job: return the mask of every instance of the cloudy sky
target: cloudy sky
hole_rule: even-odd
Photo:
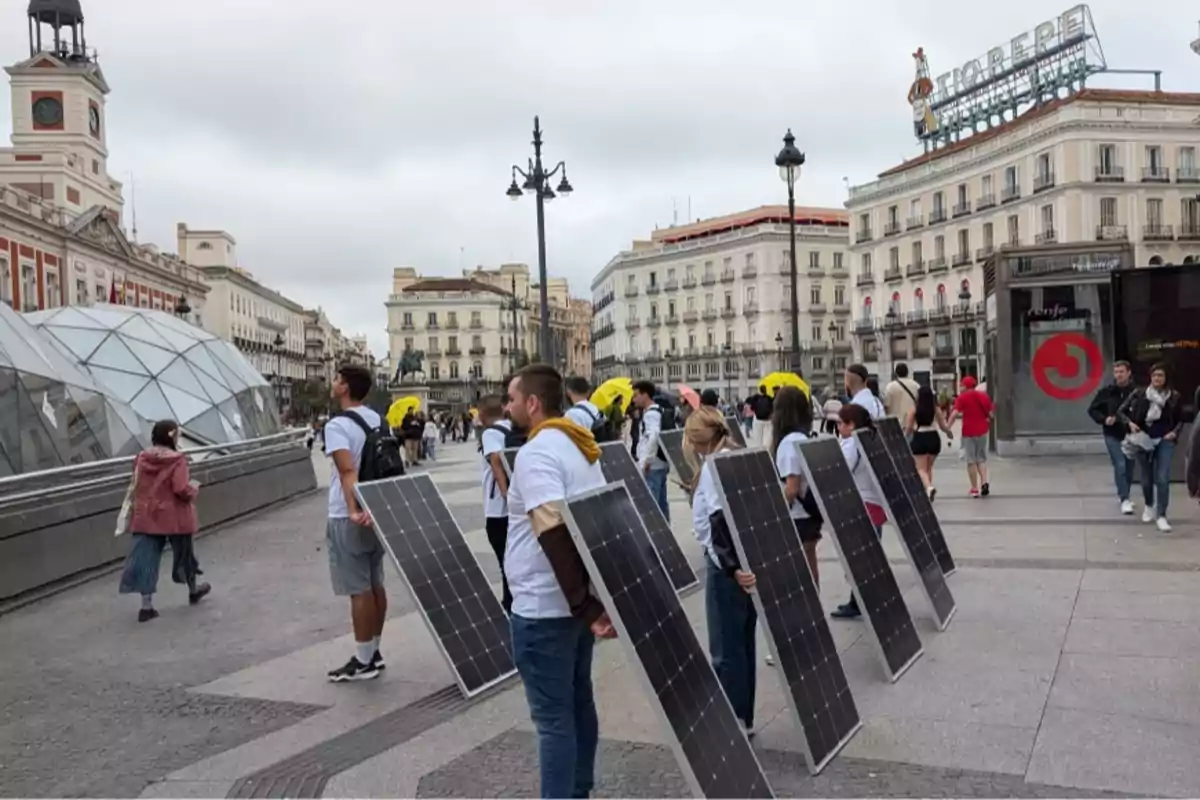
[[[136,175],[139,238],[174,250],[174,223],[228,230],[238,239],[241,265],[304,305],[321,305],[344,331],[368,333],[376,353],[386,352],[386,300],[392,267],[412,265],[425,274],[454,275],[464,267],[536,260],[534,203],[505,199],[510,164],[527,159],[533,114],[541,114],[550,162],[565,160],[577,193],[548,207],[548,263],[551,274],[566,276],[577,294],[588,297],[590,278],[619,250],[674,218],[713,216],[785,198],[772,160],[789,125],[808,158],[798,198],[805,205],[842,205],[845,179],[858,184],[917,152],[905,97],[912,75],[911,51],[923,45],[935,76],[1066,9],[1026,0],[966,5],[950,0],[832,3],[651,0],[572,3],[551,0],[433,3],[314,0],[82,0],[89,33],[112,89],[108,111],[111,173],[124,180]],[[1197,6],[1184,0],[1098,1],[1090,5],[1110,67],[1163,69],[1166,90],[1200,91],[1200,59],[1187,48],[1197,33]],[[25,0],[0,0],[0,60],[10,64],[26,56]],[[8,93],[0,101],[0,135],[8,138]],[[1148,85],[1148,77],[1100,85]]]

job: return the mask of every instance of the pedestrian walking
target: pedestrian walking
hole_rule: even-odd
[[[1120,408],[1135,389],[1132,379],[1131,367],[1127,361],[1119,360],[1114,363],[1112,370],[1113,382],[1101,388],[1090,403],[1088,412],[1093,421],[1102,426],[1104,443],[1113,468],[1114,482],[1121,514],[1132,515],[1135,509],[1130,496],[1134,461],[1122,448],[1129,427],[1119,419]]]
[[[734,711],[748,735],[753,733],[756,686],[756,635],[757,613],[750,594],[755,584],[754,574],[742,569],[723,512],[709,455],[734,448],[723,416],[714,408],[701,406],[690,415],[684,426],[685,455],[698,471],[699,476],[692,500],[692,518],[694,534],[705,555],[705,606],[711,663]]]
[[[831,435],[836,435],[840,419],[839,414],[843,404],[833,388],[829,386],[824,393],[824,401],[822,405],[822,416],[823,422],[820,432]]]
[[[1133,455],[1138,464],[1143,490],[1144,505],[1142,522],[1155,522],[1161,532],[1170,532],[1171,528],[1166,515],[1169,503],[1171,468],[1175,446],[1184,422],[1181,394],[1169,386],[1166,364],[1158,363],[1151,367],[1149,387],[1134,389],[1118,411],[1119,420],[1126,425],[1129,432],[1124,443],[1125,453]]]
[[[563,417],[563,382],[558,372],[546,364],[533,364],[521,369],[508,385],[508,413],[514,425],[529,432],[527,441],[518,452],[508,495],[509,532],[504,561],[512,596],[511,626],[513,654],[538,738],[540,794],[543,798],[587,798],[594,785],[595,759],[599,733],[592,681],[594,639],[615,637],[616,633],[606,611],[590,589],[588,575],[561,514],[560,503],[582,492],[603,487],[606,481],[599,465],[600,448],[588,430]]]
[[[895,417],[903,423],[914,409],[917,402],[917,393],[921,385],[909,377],[909,369],[907,363],[899,362],[894,369],[894,377],[885,388],[882,397],[886,414]]]
[[[438,441],[438,427],[436,422],[429,418],[424,424],[423,435],[423,445],[428,458],[432,461],[436,461],[436,449]]]
[[[310,423],[307,427],[305,438],[306,449],[311,453],[316,436],[316,423]]]
[[[853,402],[843,407],[840,413],[839,435],[842,451],[868,515],[876,530],[877,537],[882,537],[882,527],[886,519],[886,513],[869,471],[869,466],[855,439],[855,432],[861,430],[874,431],[874,422],[866,408]],[[841,619],[854,619],[861,616],[861,610],[852,590],[849,600],[831,613],[831,617]]]
[[[178,450],[179,426],[173,420],[163,420],[154,424],[151,433],[151,447],[139,453],[134,462],[131,482],[122,516],[127,519],[133,543],[125,562],[119,586],[120,594],[139,594],[142,599],[137,621],[146,622],[159,616],[153,602],[164,547],[169,545],[172,552],[172,581],[187,586],[189,604],[194,605],[211,591],[210,583],[197,583],[197,576],[203,574],[194,553],[194,537],[198,530],[195,505],[199,484],[191,479],[186,455]]]
[[[868,384],[870,377],[864,365],[860,364],[851,364],[846,370],[844,377],[844,383],[847,395],[850,399],[850,404],[857,405],[865,409],[872,420],[880,419],[886,415],[883,404]],[[839,410],[839,429],[844,419]]]
[[[668,521],[670,517],[667,490],[668,463],[660,446],[661,431],[675,427],[672,421],[668,421],[668,417],[673,411],[656,402],[656,387],[651,381],[641,380],[633,384],[633,403],[642,411],[636,457],[638,467],[644,476],[652,496]]]
[[[930,501],[935,500],[937,491],[933,478],[934,464],[942,449],[941,433],[944,432],[948,438],[953,439],[953,431],[938,405],[932,390],[929,386],[919,386],[916,395],[916,402],[903,419],[905,432],[908,437],[916,468]]]
[[[991,421],[994,416],[994,406],[989,396],[977,389],[977,380],[968,374],[961,381],[962,391],[955,400],[949,424],[953,425],[958,419],[962,418],[961,439],[961,454],[966,463],[970,486],[969,495],[974,498],[986,497],[991,493],[987,463],[988,453],[988,435]]]
[[[793,387],[781,387],[774,398],[771,426],[774,437],[773,454],[778,473],[784,484],[784,493],[789,505],[789,512],[798,534],[815,584],[819,585],[819,573],[817,557],[817,546],[822,537],[822,518],[814,498],[805,484],[799,445],[811,435],[813,422],[811,406],[803,392]]]
[[[330,682],[344,682],[376,678],[386,666],[379,647],[388,603],[383,577],[383,547],[373,530],[370,517],[358,502],[354,489],[359,480],[369,430],[377,430],[381,424],[379,414],[363,404],[372,387],[371,372],[362,366],[348,365],[340,367],[331,385],[332,400],[339,411],[325,425],[325,452],[333,461],[333,474],[328,493],[328,517],[325,540],[334,595],[349,598],[355,652],[344,665],[327,673]]]
[[[504,567],[504,562],[509,526],[507,497],[509,490],[509,479],[503,463],[503,453],[506,443],[506,434],[512,430],[512,423],[504,417],[504,402],[498,395],[489,395],[481,399],[479,405],[479,420],[482,427],[480,450],[482,461],[482,472],[481,479],[484,503],[485,529],[489,543],[497,558],[500,568],[502,587],[502,605],[506,613],[511,613],[512,598]]]
[[[767,393],[766,387],[759,387],[759,394],[750,399],[754,414],[751,433],[753,446],[767,446],[771,440],[769,429],[771,415],[773,407],[773,400]]]

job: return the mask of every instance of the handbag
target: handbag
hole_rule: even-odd
[[[133,474],[117,517],[116,526],[113,536],[118,537],[128,532],[136,490],[138,472],[136,459],[135,458]]]

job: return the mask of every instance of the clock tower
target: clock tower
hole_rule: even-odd
[[[41,197],[52,204],[79,215],[95,206],[108,207],[120,217],[123,201],[120,183],[108,176],[105,107],[109,88],[93,51],[88,49],[82,8],[79,0],[31,0],[28,7],[29,58],[5,69],[10,77],[13,117],[12,147],[0,151],[0,182]]]

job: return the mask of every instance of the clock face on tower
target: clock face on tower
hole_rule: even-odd
[[[50,127],[60,125],[63,119],[63,110],[61,102],[55,97],[42,97],[33,103],[32,110],[34,121],[42,126]]]
[[[99,137],[100,133],[100,117],[99,110],[94,106],[89,106],[89,128],[93,136]]]

